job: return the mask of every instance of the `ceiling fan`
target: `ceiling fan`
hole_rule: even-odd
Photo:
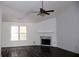
[[[42,3],[42,8],[40,8],[40,10],[39,14],[36,14],[41,16],[50,15],[49,11],[50,12],[54,12],[54,10],[48,10],[46,11],[43,7],[43,0]]]
[[[31,11],[31,13],[39,13],[37,15],[43,16],[50,15],[49,11],[50,12],[54,12],[54,10],[45,10],[43,7],[43,0],[42,3],[42,8],[41,6],[40,11],[36,12],[35,11]],[[27,12],[22,18],[19,18],[19,20],[23,19],[25,17],[26,17]]]
[[[49,11],[50,12],[54,12],[54,10],[45,10],[43,7],[43,0],[42,3],[42,8],[41,6],[40,11],[34,12],[36,11],[31,11],[31,13],[39,13],[37,15],[43,16],[50,15]],[[23,19],[25,17],[26,17],[27,12],[22,18],[19,18],[19,20]]]

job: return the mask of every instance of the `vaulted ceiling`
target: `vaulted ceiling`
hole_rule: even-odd
[[[19,22],[38,22],[46,20],[57,16],[54,15],[56,15],[56,10],[60,10],[65,7],[69,5],[70,5],[71,2],[63,1],[65,2],[61,1],[44,1],[44,9],[49,10],[53,9],[54,11],[55,9],[55,12],[49,13],[52,15],[44,16],[37,16],[37,13],[32,13],[35,12],[36,12],[40,10],[41,6],[41,1],[1,1],[0,4],[1,7],[2,5],[2,21],[6,21],[11,22],[9,21],[16,22],[14,21]],[[23,19],[20,20],[20,18],[22,18],[23,16]]]

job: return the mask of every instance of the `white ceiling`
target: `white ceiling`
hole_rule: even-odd
[[[39,8],[41,8],[41,1],[4,1],[2,2],[1,0],[0,5],[2,6],[2,10],[3,14],[2,13],[3,17],[2,15],[2,21],[11,21],[15,22],[13,21],[20,22],[38,22],[49,19],[50,18],[55,17],[56,11],[57,10],[60,10],[64,7],[68,6],[71,2],[65,2],[67,1],[62,2],[61,0],[61,2],[57,1],[44,1],[44,9],[49,10],[53,9],[54,11],[55,9],[55,12],[49,14],[52,14],[47,16],[41,17],[43,16],[37,16],[37,13],[32,13],[33,11],[36,12],[34,11],[39,11]],[[21,18],[25,15],[25,17],[21,20],[18,19]]]

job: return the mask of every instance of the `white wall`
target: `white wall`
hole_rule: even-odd
[[[0,57],[1,55],[1,27],[2,21],[2,17],[1,6],[0,9]]]
[[[41,33],[46,32],[48,32],[47,36],[48,35],[51,35],[52,37],[52,41],[51,46],[57,46],[56,33],[56,18],[53,18],[46,20],[39,23],[38,24],[38,28],[37,29],[39,34],[41,35]],[[49,34],[49,33],[50,33],[51,34]]]
[[[35,40],[35,45],[38,45],[39,45],[38,40],[38,36],[36,34],[36,24],[32,23],[28,23],[26,24],[28,29],[27,32],[28,30],[28,36],[27,34],[28,38],[27,36],[28,39],[24,41],[11,41],[10,38],[11,34],[10,36],[11,31],[10,28],[11,30],[11,25],[20,25],[18,24],[23,25],[25,23],[21,23],[9,22],[3,22],[2,25],[2,30],[3,28],[2,33],[3,31],[2,36],[2,47],[6,47],[19,46],[30,45],[34,45],[33,43]]]
[[[75,2],[73,3],[71,4],[73,5],[67,6],[68,7],[61,9],[63,10],[58,11],[60,10],[55,11],[57,12],[56,15],[57,13],[56,17],[57,16],[56,20],[57,18],[57,37],[58,43],[58,47],[60,47],[64,49],[68,50],[79,53],[79,4],[78,6],[79,2],[78,4]]]

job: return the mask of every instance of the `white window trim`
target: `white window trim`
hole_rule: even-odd
[[[27,25],[25,25],[23,24],[23,25],[18,24],[18,25],[11,25],[11,26],[18,26],[18,40],[11,40],[11,38],[10,39],[11,41],[25,41],[25,40],[20,40],[20,26],[26,26],[26,31],[27,31]],[[26,40],[27,40],[27,36],[26,36]],[[28,34],[26,33],[26,35]],[[10,36],[11,37],[11,36]]]

